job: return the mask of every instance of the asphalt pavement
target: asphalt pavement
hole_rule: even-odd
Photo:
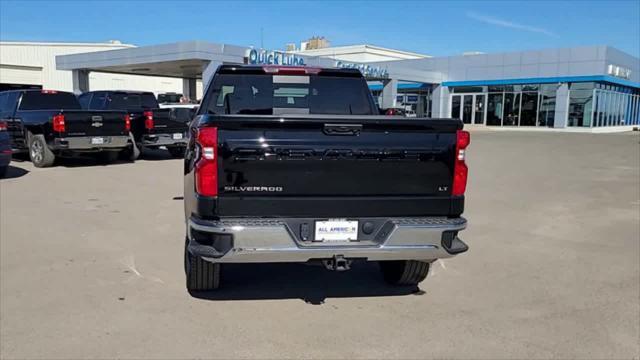
[[[396,288],[385,285],[375,264],[359,263],[349,272],[333,273],[319,267],[291,264],[228,265],[223,272],[223,290],[194,298],[185,289],[183,266],[184,223],[182,196],[182,163],[157,150],[138,162],[100,165],[89,159],[66,160],[56,167],[38,170],[28,162],[13,162],[6,179],[0,179],[0,358],[32,358],[99,359],[112,358],[485,358],[639,358],[640,350],[640,134],[588,134],[474,131],[468,153],[470,176],[465,214],[470,227],[460,235],[471,248],[463,255],[435,263],[430,276],[417,288]]]

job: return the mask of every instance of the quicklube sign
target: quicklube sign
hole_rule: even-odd
[[[337,61],[335,66],[339,68],[349,68],[358,69],[365,77],[376,78],[388,78],[389,76],[387,69],[381,67],[375,66],[371,66],[366,64],[352,63],[340,61]]]
[[[306,65],[303,58],[292,54],[288,54],[283,52],[277,51],[273,51],[250,49],[247,54],[247,60],[248,64],[261,65],[279,65],[302,66]]]

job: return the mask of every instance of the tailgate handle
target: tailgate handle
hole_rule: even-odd
[[[362,124],[325,124],[323,131],[326,135],[340,135],[355,136],[359,135],[362,129]]]

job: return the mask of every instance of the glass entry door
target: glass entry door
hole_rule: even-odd
[[[484,124],[485,118],[486,96],[485,94],[465,94],[461,95],[451,95],[451,117],[454,118],[461,119],[466,124]]]
[[[485,100],[486,96],[483,94],[477,94],[479,95],[474,95],[474,103],[473,110],[474,108],[473,117],[474,124],[484,124],[485,112]]]

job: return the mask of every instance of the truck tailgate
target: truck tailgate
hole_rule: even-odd
[[[125,128],[124,111],[109,111],[77,110],[65,110],[60,113],[64,114],[66,131],[66,135],[71,136],[112,136],[127,135]]]
[[[461,122],[453,120],[407,119],[371,116],[318,116],[309,115],[295,118],[235,116],[222,116],[211,118],[211,124],[218,127],[218,166],[219,210],[221,215],[300,216],[347,216],[353,213],[370,216],[401,215],[449,215],[458,211],[452,204],[451,189],[455,157],[456,131],[462,128]],[[253,202],[242,201],[251,198]]]
[[[154,109],[153,112],[154,126],[151,133],[169,133],[178,132],[183,133],[187,130],[188,124],[191,119],[189,116],[185,116],[185,113],[181,111],[177,112],[172,109]]]

